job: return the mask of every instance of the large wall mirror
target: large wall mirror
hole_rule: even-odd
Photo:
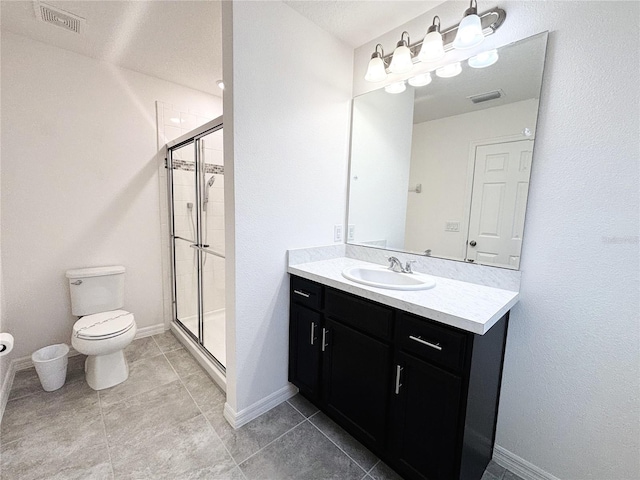
[[[485,68],[473,68],[462,61],[462,72],[453,78],[441,78],[434,75],[431,84],[419,87],[408,86],[404,92],[393,94],[381,89],[356,97],[353,102],[348,221],[349,243],[515,269],[519,268],[525,213],[546,47],[548,33],[543,33],[502,47],[497,50],[497,62]]]

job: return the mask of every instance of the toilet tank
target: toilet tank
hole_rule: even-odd
[[[69,282],[72,314],[78,316],[83,316],[122,308],[124,304],[124,278],[125,268],[121,266],[106,266],[68,270],[66,276]]]

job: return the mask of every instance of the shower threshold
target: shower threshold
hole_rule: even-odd
[[[215,361],[210,354],[206,353],[203,348],[196,344],[193,340],[184,330],[179,324],[174,321],[171,324],[171,330],[176,337],[184,347],[193,357],[199,365],[203,368],[222,390],[226,392],[226,377],[222,366]]]

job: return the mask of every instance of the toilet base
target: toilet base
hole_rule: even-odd
[[[119,384],[127,380],[129,373],[129,368],[123,350],[119,350],[105,355],[89,355],[85,362],[85,374],[87,383],[93,390],[102,390]]]

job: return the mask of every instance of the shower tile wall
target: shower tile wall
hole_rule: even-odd
[[[163,275],[165,324],[168,325],[172,318],[171,299],[172,277],[171,279],[169,222],[167,180],[167,172],[164,166],[164,144],[213,119],[204,115],[162,102],[157,102],[158,141],[159,155],[162,239],[163,247]],[[176,216],[176,235],[192,239],[194,235],[190,215],[195,219],[195,175],[189,164],[194,161],[193,145],[179,150],[177,157],[187,163],[179,169],[174,169],[174,205]],[[197,314],[197,273],[195,261],[195,250],[179,241],[176,250],[176,264],[177,284],[181,287],[177,290],[179,309],[178,316],[183,319]],[[224,175],[215,173],[216,180],[210,192],[210,200],[208,210],[208,242],[215,251],[224,252]],[[211,257],[205,265],[205,310],[224,308],[224,260]],[[223,171],[222,132],[205,137],[205,163],[221,167],[210,167],[206,170]],[[191,211],[186,207],[189,202],[193,204]],[[209,178],[211,174],[207,173],[205,178]]]

